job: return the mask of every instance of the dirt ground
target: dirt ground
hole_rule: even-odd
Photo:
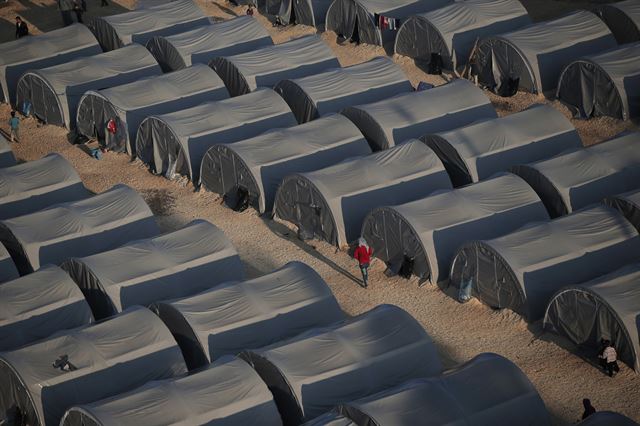
[[[618,377],[610,379],[578,355],[569,343],[542,331],[540,323],[528,324],[510,311],[495,311],[475,301],[462,305],[434,286],[417,287],[416,281],[386,278],[383,263],[376,260],[372,266],[370,289],[363,289],[358,285],[356,263],[345,254],[322,242],[302,243],[285,227],[249,211],[236,213],[222,206],[220,198],[210,193],[195,193],[192,187],[152,175],[138,162],[131,163],[125,155],[109,153],[100,161],[94,160],[80,147],[69,144],[66,129],[50,126],[42,126],[32,119],[26,119],[21,126],[21,142],[11,146],[20,160],[38,159],[49,152],[59,152],[73,163],[88,188],[98,193],[122,182],[141,192],[157,216],[162,228],[170,232],[196,218],[204,218],[222,228],[236,246],[244,262],[249,276],[264,274],[292,260],[303,261],[315,268],[329,284],[344,310],[350,314],[358,314],[382,303],[395,304],[404,308],[418,319],[435,341],[448,367],[466,361],[481,352],[494,352],[510,358],[528,375],[542,396],[557,425],[574,424],[582,413],[581,398],[590,398],[597,409],[618,411],[640,422],[640,378],[624,365]],[[9,4],[0,7],[0,42],[11,40],[14,32],[13,19],[19,13],[29,24],[34,34],[60,27],[61,21],[53,0],[10,0]],[[585,121],[572,120],[586,145],[602,141],[626,129],[638,129],[634,124],[606,118]],[[386,52],[382,47],[339,45],[334,33],[323,33],[322,37],[333,49],[343,66],[359,63]],[[595,2],[558,0],[523,0],[534,19],[547,19],[577,8],[590,8]],[[488,94],[501,116],[520,111],[534,103],[551,102],[541,97],[521,93],[507,100]],[[244,13],[244,9],[219,0],[196,0],[209,15],[225,18]],[[267,19],[259,17],[277,43],[315,32],[313,28],[297,26],[285,28],[272,27]],[[442,85],[445,79],[427,75],[406,58],[393,57],[415,85],[420,80]],[[117,13],[133,7],[134,0],[110,1],[110,7],[99,8],[99,0],[88,0],[89,12],[86,16]],[[0,105],[0,124],[6,131],[10,109],[7,105]],[[569,116],[568,110],[553,100],[554,106]]]

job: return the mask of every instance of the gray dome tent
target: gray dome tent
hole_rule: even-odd
[[[597,202],[608,196],[638,188],[640,184],[640,150],[637,146],[640,142],[640,133],[629,133],[599,144],[566,152],[550,159],[534,163],[512,167],[512,171],[526,180],[539,195],[552,217],[557,217]]]
[[[560,77],[557,90],[557,98],[572,111],[575,117],[588,118],[595,116],[609,116],[624,120],[640,116],[640,41],[636,43],[622,46],[616,49],[595,55],[579,59],[567,65]]]
[[[369,61],[347,67],[331,69],[320,73],[297,79],[280,81],[273,89],[285,99],[301,124],[330,113],[338,112],[342,109],[349,106],[373,102],[394,96],[400,93],[413,91],[413,89],[402,69],[390,59],[385,57],[378,57]]]
[[[333,166],[311,172],[289,175],[283,180],[277,193],[274,205],[274,216],[294,224],[298,227],[299,233],[303,238],[318,238],[340,247],[344,247],[359,237],[362,225],[366,215],[373,208],[384,205],[396,205],[422,198],[437,190],[452,189],[450,180],[442,164],[433,151],[417,140],[412,140],[395,147],[369,155],[346,160]]]
[[[548,303],[555,292],[564,286],[583,282],[607,273],[631,262],[637,261],[640,250],[640,237],[634,227],[618,212],[606,206],[596,206],[548,222],[533,222],[510,234],[490,240],[473,241],[463,245],[453,259],[449,281],[458,287],[470,287],[474,295],[491,307],[512,309],[531,322],[541,318]]]
[[[285,425],[296,425],[319,416],[341,402],[358,399],[370,395],[412,379],[439,375],[442,371],[442,366],[434,343],[418,322],[405,311],[393,305],[381,305],[363,314],[327,327],[310,330],[290,340],[257,350],[244,352],[240,355],[250,362],[272,391]]]
[[[568,63],[583,56],[597,53],[617,46],[616,40],[602,20],[592,13],[584,10],[574,12],[554,20],[537,23],[513,32],[487,37],[480,41],[474,59],[473,72],[481,83],[501,96],[509,96],[519,89],[538,94],[548,94],[555,91],[561,71]]]
[[[217,144],[234,142],[249,138],[271,129],[297,125],[296,120],[286,102],[271,89],[261,89],[246,95],[220,101],[205,103],[195,107],[167,114],[145,118],[139,127],[136,141],[138,157],[156,173],[172,178],[176,173],[189,177],[195,184],[199,184],[202,159],[209,148]]]
[[[430,11],[447,4],[450,0],[334,0],[326,14],[326,30],[334,32],[340,36],[357,42],[381,46],[388,42],[393,42],[401,22],[410,16]]]
[[[71,164],[61,155],[53,153],[40,159],[19,164],[12,167],[0,168],[0,220],[7,219],[33,213],[59,203],[77,201],[88,197],[92,194],[85,188],[78,174]]]
[[[271,37],[263,25],[255,18],[251,16],[241,16],[232,19],[198,27],[188,31],[168,36],[157,36],[147,42],[147,48],[156,59],[165,72],[179,70],[197,63],[207,64],[215,56],[228,56],[251,51],[273,44]]]
[[[605,198],[606,204],[620,211],[636,228],[640,233],[640,189],[625,193]]]
[[[265,47],[248,52],[224,57],[220,56],[212,59],[209,64],[218,74],[225,83],[232,97],[252,92],[259,87],[273,87],[283,78],[293,79],[315,74],[340,65],[332,50],[318,35],[311,35],[291,40],[284,43]]]
[[[214,145],[205,155],[202,166],[202,183],[205,189],[224,195],[228,206],[239,211],[249,205],[257,209],[260,213],[271,212],[278,187],[284,178],[289,174],[313,171],[336,164],[348,158],[371,153],[368,143],[354,124],[342,115],[333,114],[304,124],[283,129],[274,129],[252,138],[230,144]]]
[[[0,102],[15,103],[15,92],[18,80],[26,70],[45,68],[68,62],[83,57],[103,53],[93,34],[83,25],[77,23],[69,26],[42,34],[28,37],[23,37],[17,40],[0,44]]]
[[[477,40],[488,36],[516,30],[532,22],[526,10],[518,0],[468,0],[457,1],[430,12],[409,17],[402,25],[398,31],[394,46],[395,53],[413,58],[419,66],[429,64],[434,73],[438,65],[447,70],[462,71],[467,64],[471,53]]]
[[[148,40],[155,36],[162,36],[180,33],[196,26],[209,24],[210,20],[195,3],[193,0],[179,0],[159,4],[128,12],[109,16],[100,16],[93,18],[89,24],[89,27],[105,51],[117,49],[135,43],[146,44]]]
[[[577,424],[577,426],[638,426],[638,423],[637,423],[625,416],[620,414],[608,411],[600,411],[591,415],[586,419]]]
[[[158,301],[189,296],[223,282],[242,279],[244,276],[242,264],[236,250],[222,231],[204,220],[197,220],[176,231],[151,238],[130,242],[118,248],[82,258],[70,258],[61,265],[70,275],[85,295],[97,319],[102,319],[120,312],[134,305],[146,306]]]
[[[8,167],[12,166],[16,164],[16,159],[14,155],[8,140],[0,133],[0,168]]]
[[[13,280],[19,277],[19,274],[11,257],[6,249],[3,244],[0,243],[0,283],[8,281]]]
[[[245,362],[233,357],[225,357],[209,367],[194,374],[176,378],[150,382],[130,392],[100,401],[70,408],[63,417],[60,426],[105,426],[110,425],[131,426],[197,425],[220,426],[281,426],[282,422],[271,394],[256,372]]]
[[[447,280],[451,261],[458,247],[469,240],[495,238],[512,232],[529,222],[548,220],[549,216],[537,194],[519,177],[506,173],[485,181],[446,192],[440,192],[422,199],[398,206],[377,208],[370,212],[363,223],[362,234],[376,257],[384,261],[392,272],[407,276],[411,274],[418,276],[422,282],[428,280],[435,284]]]
[[[327,12],[333,0],[265,0],[263,8],[261,8],[264,13],[275,17],[276,22],[282,25],[286,25],[292,23],[322,28],[324,24]]]
[[[193,107],[205,102],[229,98],[227,89],[215,72],[205,65],[197,65],[171,73],[153,76],[122,85],[99,91],[91,90],[86,92],[79,101],[76,124],[78,133],[107,142],[107,146],[113,150],[121,151],[125,150],[134,157],[135,153],[135,137],[140,123],[148,116],[168,113]],[[117,133],[110,138],[106,130],[107,122],[113,118],[117,119]]]
[[[500,171],[507,171],[512,166],[546,159],[570,149],[582,148],[582,142],[575,128],[561,112],[549,105],[536,105],[521,112],[493,119],[476,122],[450,131],[422,136],[420,139],[433,149],[443,162],[452,179],[454,186],[461,186],[485,179]]]
[[[386,149],[411,138],[416,138],[426,134],[444,131],[463,126],[482,119],[496,118],[497,114],[488,97],[472,83],[466,80],[454,80],[453,82],[427,90],[403,94],[373,103],[345,108],[341,113],[354,122],[366,137],[374,151]]]
[[[616,38],[619,44],[623,44],[633,42],[640,41],[640,1],[636,0],[627,0],[609,4],[599,5],[596,12],[608,26]]]
[[[71,329],[91,323],[93,319],[90,308],[80,290],[67,274],[56,266],[48,265],[31,274],[0,284],[0,352],[12,350],[51,336],[61,330]]]
[[[20,418],[22,423],[37,426],[58,425],[66,410],[74,405],[92,402],[134,389],[149,381],[173,377],[187,372],[184,361],[175,341],[160,319],[147,309],[138,307],[106,321],[60,333],[50,338],[10,352],[0,353],[0,416],[8,417],[8,425]]]
[[[153,308],[171,331],[180,345],[189,369],[201,367],[225,355],[235,355],[244,350],[260,348],[295,336],[310,329],[330,325],[345,318],[329,287],[313,269],[301,262],[291,262],[276,271],[251,280],[225,283],[199,294],[180,300],[158,303]]]
[[[144,77],[161,74],[161,70],[154,58],[144,47],[134,44],[118,50],[76,60],[52,67],[36,70],[27,71],[20,79],[17,86],[17,102],[19,106],[28,101],[32,106],[31,113],[48,124],[63,126],[69,129],[74,128],[78,103],[83,94],[88,90],[98,90],[128,83]]]
[[[583,283],[562,288],[551,300],[547,307],[544,320],[544,328],[564,336],[577,345],[585,345],[597,351],[601,337],[610,340],[615,348],[619,359],[640,373],[640,324],[637,320],[640,315],[640,263],[633,263],[611,273]]]
[[[124,185],[117,185],[109,190],[84,200],[58,204],[38,212],[6,220],[0,222],[0,240],[12,256],[21,275],[33,272],[46,263],[59,264],[68,257],[77,256],[85,256],[115,248],[131,240],[150,237],[159,233],[153,214],[143,199],[132,189]]]

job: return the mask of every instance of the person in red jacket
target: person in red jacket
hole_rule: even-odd
[[[354,252],[354,258],[358,261],[360,269],[362,274],[364,287],[367,288],[368,284],[368,270],[370,262],[370,259],[373,253],[373,251],[368,245],[364,238],[360,238],[358,241],[358,246]]]

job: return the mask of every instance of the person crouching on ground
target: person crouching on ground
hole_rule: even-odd
[[[373,253],[373,251],[368,245],[364,238],[359,238],[358,242],[358,246],[354,252],[354,258],[358,261],[360,269],[362,274],[363,280],[363,285],[366,289],[368,285],[368,270],[370,262],[370,259]]]
[[[16,111],[11,111],[11,118],[9,119],[10,135],[10,141],[13,142],[18,142],[18,139],[20,120],[16,115]]]

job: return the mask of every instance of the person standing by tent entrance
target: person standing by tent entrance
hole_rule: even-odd
[[[15,111],[11,111],[11,116],[9,120],[10,134],[10,141],[13,142],[18,142],[18,138],[20,119],[16,116],[16,112]]]
[[[363,285],[366,289],[368,285],[368,270],[370,262],[370,259],[373,253],[373,251],[368,245],[365,239],[361,237],[358,241],[358,246],[354,252],[354,258],[359,262],[359,266],[362,274],[363,280]]]
[[[606,371],[609,377],[613,377],[614,373],[619,372],[619,367],[617,363],[617,353],[615,349],[609,340],[604,341],[605,348],[601,356],[606,363]]]
[[[15,17],[16,25],[16,30],[15,37],[16,39],[29,35],[29,30],[27,24],[22,20],[20,16]]]

